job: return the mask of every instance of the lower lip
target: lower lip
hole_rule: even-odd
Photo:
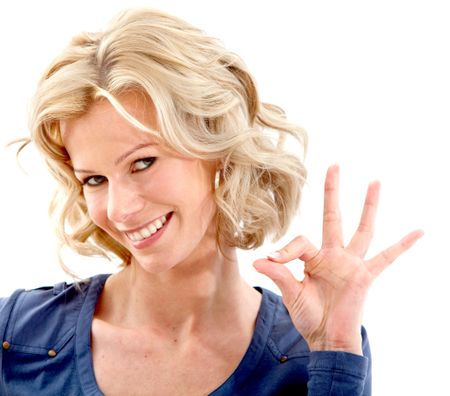
[[[139,249],[143,249],[147,248],[153,244],[162,236],[171,220],[172,217],[174,213],[172,212],[166,216],[167,219],[163,226],[159,229],[155,233],[148,237],[140,241],[130,241],[134,248]]]

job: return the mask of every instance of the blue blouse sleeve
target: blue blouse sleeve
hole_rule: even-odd
[[[365,329],[362,329],[363,343],[363,356],[345,352],[329,351],[321,351],[311,352],[308,367],[309,380],[308,381],[308,396],[337,396],[341,395],[350,396],[371,396],[371,362],[370,349]]]
[[[14,292],[10,297],[6,298],[0,298],[0,339],[2,339],[4,330],[9,319],[10,314],[15,302],[20,294],[23,290],[24,289],[19,289]]]
[[[0,313],[2,312],[3,308],[6,304],[7,299],[5,298],[0,298]]]
[[[308,395],[313,396],[336,396],[340,395],[355,396],[370,395],[370,390],[365,387],[368,364],[368,359],[365,357],[343,352],[323,351],[318,352],[312,352],[310,356],[310,362],[308,366],[309,377],[308,386]]]

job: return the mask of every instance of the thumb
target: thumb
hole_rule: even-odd
[[[260,273],[267,276],[277,285],[281,292],[285,301],[293,301],[298,294],[301,287],[301,283],[294,277],[292,273],[287,267],[280,263],[275,262],[267,259],[258,259],[253,264],[254,268]]]

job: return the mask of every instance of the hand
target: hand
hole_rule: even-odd
[[[311,351],[318,350],[334,350],[350,352],[362,355],[361,336],[361,327],[363,308],[368,289],[377,276],[398,257],[412,246],[424,233],[419,230],[411,232],[398,242],[369,260],[364,260],[372,238],[380,186],[378,182],[370,184],[367,193],[364,207],[359,226],[350,243],[344,247],[338,198],[339,180],[339,166],[333,166],[328,169],[325,185],[322,247],[318,249],[303,236],[297,237],[283,248],[266,259],[261,259],[254,262],[256,270],[272,279],[279,288],[294,325],[306,340]],[[304,277],[302,281],[297,280],[286,266],[281,265],[298,258],[304,262]]]

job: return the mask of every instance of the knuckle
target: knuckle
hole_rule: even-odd
[[[369,224],[365,223],[360,223],[358,229],[359,232],[362,233],[367,234],[371,236],[373,233],[373,229]]]
[[[304,236],[302,235],[298,235],[300,236],[295,237],[293,241],[296,244],[304,244],[309,243],[308,239]]]
[[[324,222],[326,223],[330,223],[340,221],[340,212],[335,210],[328,210],[324,212]]]
[[[392,263],[394,259],[393,257],[388,250],[386,250],[381,252],[381,255],[383,259],[386,263]]]
[[[336,189],[335,185],[333,181],[326,180],[325,183],[325,187],[324,185],[325,192],[330,193],[331,193],[337,190]]]
[[[303,250],[305,246],[306,247],[311,245],[310,241],[304,236],[302,235],[298,235],[300,236],[297,236],[283,248],[279,250],[282,255],[282,256],[287,257],[295,256],[297,252]]]
[[[298,250],[298,246],[303,245],[306,240],[306,238],[302,236],[297,236],[287,245],[282,249],[281,248],[281,252],[287,255],[291,255],[294,251]]]

